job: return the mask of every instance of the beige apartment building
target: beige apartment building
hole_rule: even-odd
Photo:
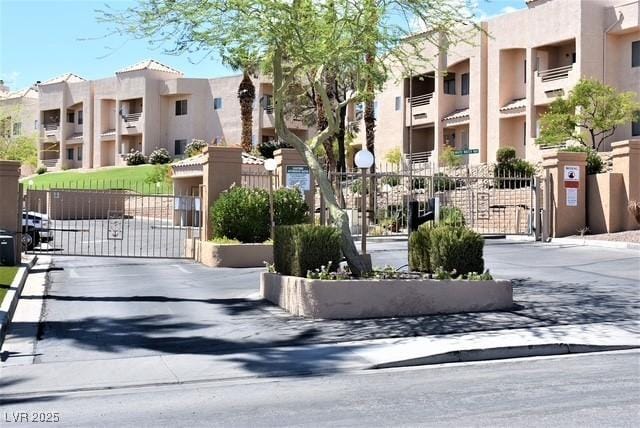
[[[33,92],[36,108],[29,108],[30,118],[21,121],[34,127],[39,137],[39,161],[49,169],[93,168],[125,164],[124,156],[132,150],[138,150],[147,155],[157,148],[166,148],[174,157],[182,157],[186,146],[193,138],[211,142],[239,144],[241,139],[241,119],[237,91],[242,75],[210,79],[202,78],[185,78],[181,72],[153,60],[147,60],[118,71],[112,77],[96,80],[88,80],[70,73],[37,84],[37,92]],[[256,95],[253,118],[253,143],[276,138],[272,105],[273,88],[271,82],[255,77]],[[304,138],[308,131],[301,121],[290,119],[287,123],[292,131]]]
[[[406,156],[412,151],[415,162],[438,162],[439,156],[445,146],[461,149],[475,149],[479,153],[462,156],[468,165],[494,161],[497,148],[509,146],[515,148],[519,156],[534,161],[540,160],[543,150],[535,144],[540,118],[553,100],[568,93],[581,77],[597,79],[622,91],[640,91],[640,0],[528,0],[526,8],[478,23],[484,31],[474,31],[468,38],[469,43],[459,43],[440,53],[431,45],[425,45],[424,56],[434,58],[432,64],[427,64],[414,76],[396,75],[376,98],[376,153],[379,164],[383,164],[385,153],[399,147]],[[608,143],[640,136],[640,123],[630,123],[618,128]],[[359,121],[362,106],[351,106],[349,113],[350,120]],[[360,132],[356,142],[358,148],[364,141],[364,132]]]
[[[37,119],[39,110],[37,86],[31,87],[21,90],[13,91],[0,80],[0,131],[5,138],[17,137],[23,135],[33,135],[39,132],[39,123]]]

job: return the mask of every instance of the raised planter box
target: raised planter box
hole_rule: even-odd
[[[408,316],[485,311],[505,310],[513,307],[513,295],[511,282],[504,280],[478,281],[454,280],[348,280],[331,281],[327,280],[314,280],[271,273],[262,273],[260,291],[262,297],[295,315],[313,318],[334,319],[351,319]]]
[[[273,248],[272,244],[218,244],[208,241],[190,240],[186,242],[187,254],[194,254],[195,260],[207,266],[214,267],[230,267],[234,268],[257,267],[264,267],[264,262],[273,263]]]

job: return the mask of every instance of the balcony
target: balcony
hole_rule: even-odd
[[[433,100],[434,93],[429,93],[423,95],[415,96],[406,100],[406,111],[409,113],[406,115],[405,124],[407,126],[417,126],[435,122],[436,116],[437,116],[436,111],[435,104]]]
[[[58,123],[45,123],[43,124],[42,125],[42,134],[44,138],[49,139],[59,140],[60,138],[60,124]]]
[[[534,83],[534,105],[543,105],[551,103],[557,97],[565,95],[576,85],[579,79],[579,74],[573,64],[570,65],[536,72]]]
[[[272,105],[268,105],[263,108],[262,119],[262,128],[275,128],[275,119],[274,110]],[[294,129],[303,130],[308,128],[304,123],[301,117],[297,116],[289,117],[285,118],[285,123],[288,129]]]
[[[130,113],[121,115],[121,134],[125,135],[138,134],[142,132],[143,128],[143,120],[141,111],[134,113]]]

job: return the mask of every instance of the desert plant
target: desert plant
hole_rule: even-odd
[[[172,170],[170,166],[165,164],[156,164],[153,168],[145,177],[144,182],[149,184],[162,183],[170,184],[172,180],[171,174]]]
[[[141,165],[146,163],[146,159],[144,155],[139,151],[135,150],[132,149],[132,151],[128,153],[125,157],[126,164],[129,166]]]
[[[465,218],[463,212],[459,208],[455,207],[441,207],[439,217],[440,224],[448,226],[465,226],[466,224]]]
[[[189,157],[195,156],[203,152],[204,148],[208,146],[204,140],[196,139],[192,139],[192,141],[186,145],[185,150],[185,154],[188,158]]]
[[[395,148],[388,151],[385,155],[385,159],[389,164],[394,165],[399,165],[402,159],[402,154],[400,149],[399,148]]]
[[[569,152],[582,152],[587,153],[586,164],[586,173],[589,175],[601,173],[603,171],[604,163],[602,159],[599,155],[597,151],[589,147],[584,146],[580,145],[572,145],[562,149],[562,151]]]
[[[398,175],[394,174],[390,174],[382,177],[381,182],[382,185],[387,185],[391,187],[395,187],[401,184],[401,177]]]
[[[431,232],[433,229],[432,225],[424,224],[417,229],[416,231],[411,233],[408,241],[409,259],[409,270],[413,272],[431,272],[430,263],[429,251],[431,243],[430,238]]]
[[[163,148],[156,149],[149,155],[148,160],[150,164],[167,164],[171,161],[171,157],[167,149]]]
[[[46,173],[47,172],[47,168],[45,166],[41,166],[36,169],[36,174],[41,175]]]
[[[470,272],[480,272],[484,271],[483,249],[484,245],[484,240],[480,235],[473,231],[464,227],[439,226],[432,229],[430,233],[429,258],[430,267],[440,267],[448,272],[456,271],[460,275],[464,275]]]
[[[455,154],[454,148],[446,146],[440,154],[439,158],[442,164],[450,168],[454,168],[459,166],[462,164],[462,160],[461,156]]]
[[[257,243],[265,241],[269,236],[269,199],[268,192],[262,189],[254,189],[238,187],[233,187],[227,191],[223,192],[211,208],[211,221],[215,237],[225,237],[231,239],[236,239],[244,243]]]
[[[507,164],[515,161],[516,157],[516,150],[511,147],[502,147],[497,150],[496,155],[496,160],[498,164]]]
[[[277,226],[275,231],[274,246],[274,262],[276,271],[283,275],[306,277],[308,273],[323,270],[335,270],[339,265],[341,257],[340,246],[340,231],[333,227],[304,224],[306,225]]]
[[[291,225],[305,223],[308,221],[308,214],[309,208],[300,190],[298,189],[282,188],[274,192],[274,220],[276,225]]]
[[[529,178],[535,174],[535,166],[529,162],[525,160],[517,158],[515,149],[511,147],[502,147],[496,153],[496,157],[497,163],[494,167],[494,175],[496,176],[495,185],[499,188],[516,189],[525,186],[530,182]]]

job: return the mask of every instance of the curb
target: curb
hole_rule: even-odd
[[[597,345],[554,343],[549,344],[531,345],[520,346],[462,350],[404,360],[401,360],[378,364],[370,367],[370,369],[382,369],[441,364],[484,361],[518,358],[551,356],[571,354],[577,354],[627,350],[639,348],[634,345]]]
[[[599,247],[604,248],[627,249],[640,250],[640,244],[627,242],[590,239],[566,238],[552,238],[550,242],[560,244],[567,244],[585,246]]]
[[[35,264],[38,258],[36,255],[27,263],[21,263],[18,271],[11,285],[4,298],[0,307],[0,349],[2,346],[7,330],[15,311],[21,294],[28,275],[31,269]]]

